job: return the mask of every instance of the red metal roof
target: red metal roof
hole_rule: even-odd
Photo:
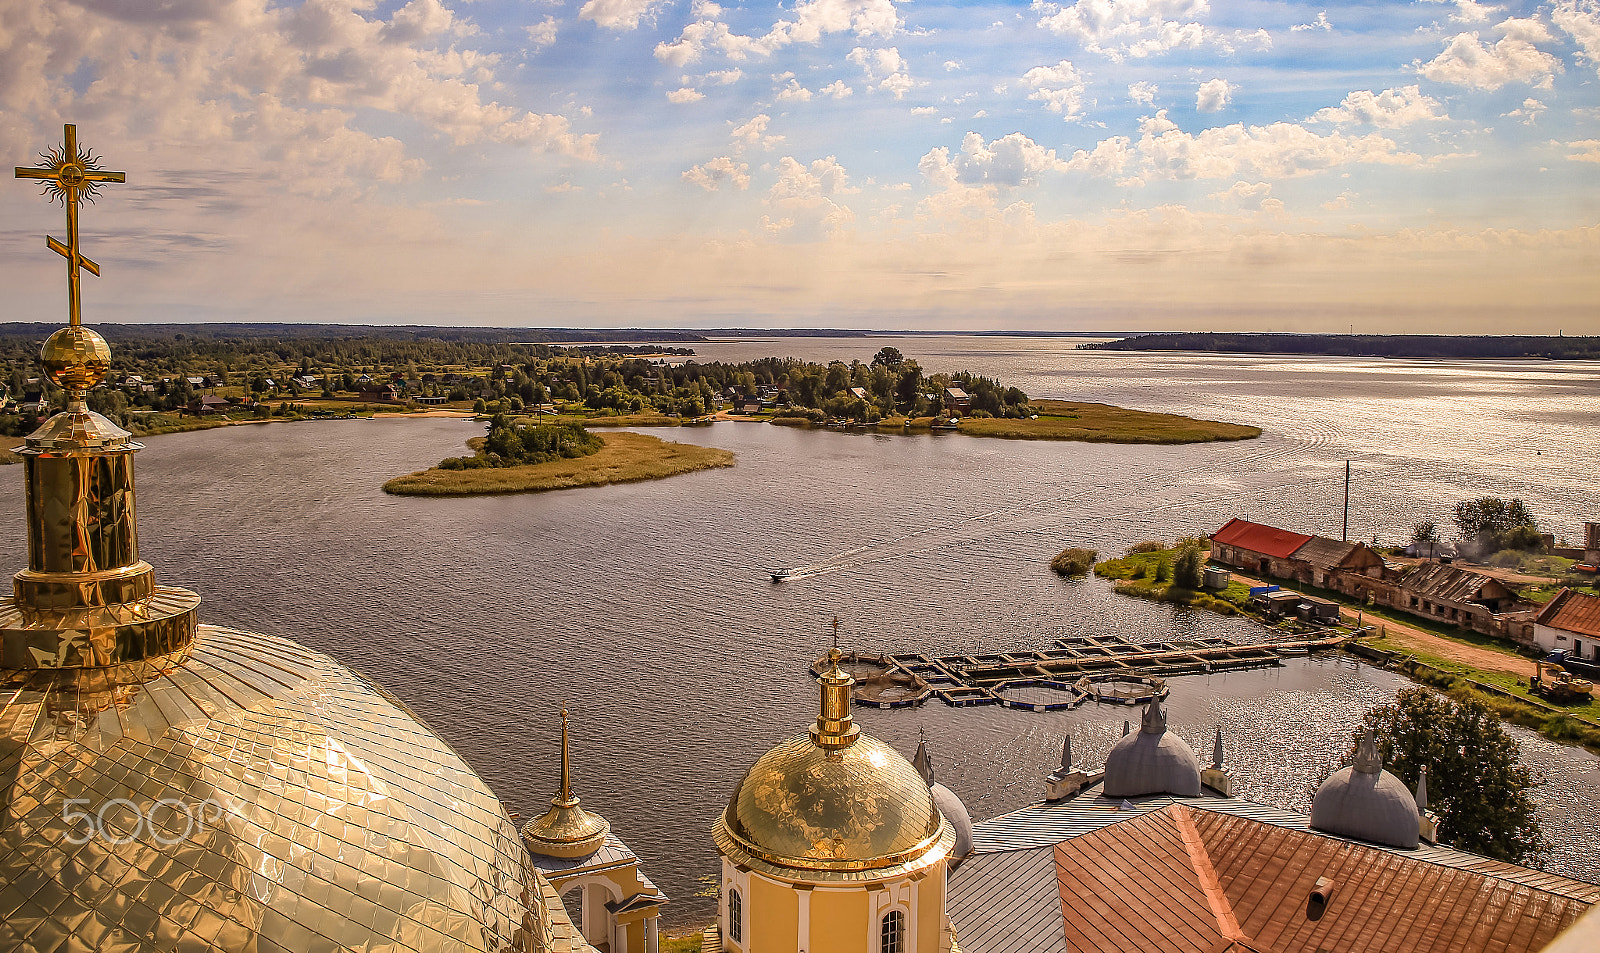
[[[1539,624],[1600,638],[1600,597],[1572,591],[1564,588],[1545,606],[1536,619]]]
[[[1211,536],[1212,541],[1277,558],[1288,558],[1314,537],[1308,535],[1296,533],[1238,519],[1233,519]]]
[[[1589,908],[1585,901],[1476,872],[1413,859],[1397,852],[1259,822],[1249,818],[1174,805],[1061,842],[1055,849],[1066,949],[1088,953],[1193,953],[1337,950],[1341,953],[1526,953],[1542,949]],[[1324,910],[1313,910],[1308,900],[1320,877],[1333,881],[1332,895]]]

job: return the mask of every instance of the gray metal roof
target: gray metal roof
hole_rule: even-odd
[[[947,912],[956,928],[962,950],[981,951],[1003,950],[1007,953],[1068,953],[1063,925],[1055,846],[1049,846],[969,857],[950,877],[947,896]]]

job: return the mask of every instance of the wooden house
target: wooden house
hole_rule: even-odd
[[[953,417],[965,416],[969,412],[971,404],[970,395],[961,388],[952,386],[945,389],[943,397],[946,414]]]
[[[1600,596],[1576,592],[1564,587],[1533,619],[1532,642],[1546,652],[1565,651],[1578,658],[1600,662]]]

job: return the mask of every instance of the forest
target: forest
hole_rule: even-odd
[[[1184,351],[1259,354],[1281,354],[1457,360],[1462,359],[1543,359],[1576,360],[1600,359],[1600,337],[1531,336],[1523,335],[1485,336],[1238,333],[1196,332],[1143,334],[1112,341],[1083,344],[1080,349],[1155,351]]]

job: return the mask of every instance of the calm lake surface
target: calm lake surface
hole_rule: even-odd
[[[715,342],[695,347],[702,362],[777,355],[864,361],[889,343],[931,371],[973,370],[1040,396],[1090,400],[1260,425],[1260,440],[1178,448],[827,433],[736,422],[656,433],[737,452],[738,466],[659,482],[516,497],[439,500],[385,496],[381,482],[455,454],[482,426],[455,420],[322,421],[154,437],[138,458],[142,552],[165,582],[199,590],[204,621],[290,636],[377,678],[425,718],[525,817],[542,812],[557,784],[560,706],[574,713],[575,792],[643,857],[648,874],[674,898],[666,918],[682,925],[711,917],[714,903],[691,896],[716,869],[708,830],[739,775],[772,744],[803,730],[815,714],[815,687],[804,666],[826,648],[830,618],[840,617],[845,648],[946,653],[1038,648],[1063,635],[1114,633],[1133,639],[1248,635],[1253,624],[1115,596],[1102,580],[1061,581],[1045,563],[1068,544],[1116,553],[1135,541],[1211,531],[1234,515],[1339,536],[1345,460],[1354,464],[1350,538],[1400,540],[1420,518],[1448,527],[1454,501],[1481,494],[1523,498],[1559,538],[1600,514],[1593,482],[1600,365],[1553,362],[1454,363],[1075,351],[1076,340],[955,336]],[[1219,722],[1247,798],[1302,811],[1363,712],[1408,682],[1346,660],[1310,659],[1272,670],[1174,679],[1170,723],[1201,752]],[[910,711],[856,710],[863,727],[910,754],[925,728],[940,776],[982,820],[1037,800],[1067,731],[1084,761],[1097,762],[1120,734],[1125,708],[1039,714],[987,708],[955,710],[934,702]],[[1600,844],[1592,814],[1600,795],[1597,758],[1520,731],[1525,758],[1550,777],[1538,795],[1556,872],[1600,881]],[[0,471],[0,566],[25,566],[21,468]],[[774,586],[765,569],[828,561],[836,570]]]

